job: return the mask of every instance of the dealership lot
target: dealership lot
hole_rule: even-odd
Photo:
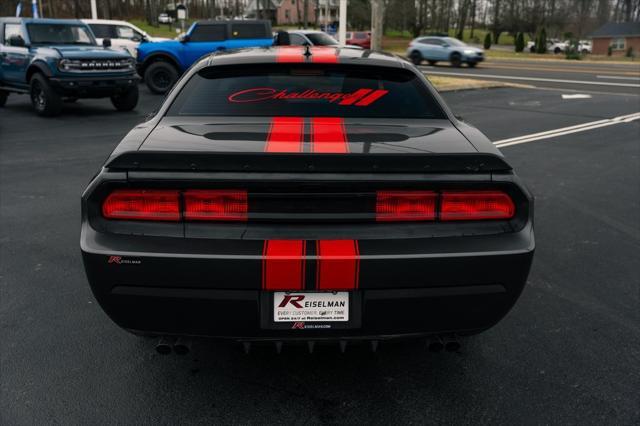
[[[480,424],[532,423],[587,423],[638,424],[640,420],[640,315],[638,257],[640,246],[640,120],[628,121],[506,147],[503,152],[535,194],[537,250],[529,282],[515,308],[494,329],[466,341],[460,353],[428,353],[417,343],[382,345],[375,355],[363,347],[349,347],[344,355],[335,347],[321,347],[311,356],[302,348],[286,348],[279,356],[271,346],[245,355],[238,346],[196,342],[192,353],[184,357],[157,355],[152,342],[127,334],[112,324],[95,302],[84,277],[78,245],[81,191],[122,136],[162,101],[141,87],[142,97],[135,113],[115,113],[107,100],[85,101],[66,105],[62,116],[48,120],[33,115],[27,97],[12,96],[0,114],[0,290],[1,358],[0,419],[3,424],[169,423],[358,422],[376,423],[413,422]],[[451,108],[496,141],[640,112],[640,98],[637,94],[583,92],[590,97],[562,98],[573,91],[526,89],[493,89],[444,94]]]

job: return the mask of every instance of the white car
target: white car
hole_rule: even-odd
[[[174,19],[166,13],[160,13],[158,17],[158,22],[162,24],[170,24],[174,22]]]
[[[142,41],[152,42],[169,40],[168,38],[152,37],[136,26],[125,21],[111,20],[101,20],[83,19],[82,21],[89,25],[97,40],[98,44],[102,44],[102,40],[106,38],[111,39],[112,48],[117,49],[122,49],[126,50],[134,57],[136,57],[136,49]]]
[[[590,41],[586,40],[580,40],[578,46],[578,52],[579,52],[583,54],[591,54],[592,52],[592,45]]]

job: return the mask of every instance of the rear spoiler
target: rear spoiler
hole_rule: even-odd
[[[123,153],[108,160],[105,167],[115,170],[138,171],[203,171],[226,172],[310,172],[343,173],[379,172],[392,173],[462,173],[507,172],[513,170],[500,156],[483,153],[461,154],[356,154],[268,153],[231,153],[152,151],[135,151]]]

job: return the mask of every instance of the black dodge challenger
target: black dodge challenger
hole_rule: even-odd
[[[501,154],[478,129],[457,120],[419,70],[394,55],[349,49],[288,46],[223,53],[203,58],[184,75],[152,118],[134,128],[119,144],[83,194],[81,248],[88,280],[100,305],[117,324],[133,333],[163,336],[206,336],[248,341],[378,340],[406,336],[457,336],[477,333],[497,323],[514,305],[525,284],[534,253],[533,198]]]

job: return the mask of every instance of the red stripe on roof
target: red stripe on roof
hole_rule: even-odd
[[[343,118],[325,117],[320,117],[311,119],[311,136],[312,152],[319,153],[348,153],[349,150]]]
[[[313,63],[338,63],[338,49],[331,47],[315,47],[310,49],[312,54],[311,58]]]
[[[303,132],[304,120],[300,117],[273,117],[265,146],[265,152],[278,153],[302,152],[303,146]]]
[[[319,240],[317,243],[317,280],[316,285],[318,290],[352,290],[358,288],[359,284],[359,266],[360,260],[359,249],[357,240]]]
[[[305,259],[306,241],[302,240],[266,240],[264,246],[263,255],[262,288],[265,290],[279,291],[290,290],[302,290],[304,287]]]
[[[304,47],[300,46],[284,46],[278,48],[276,56],[276,62],[281,63],[301,63],[305,62]]]

